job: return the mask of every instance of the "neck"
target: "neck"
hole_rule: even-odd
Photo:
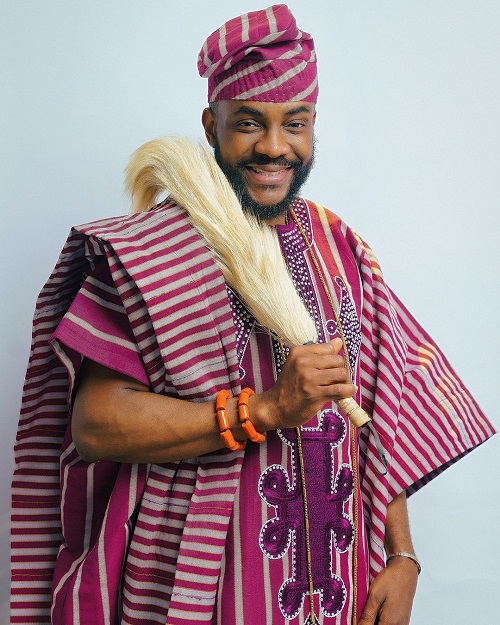
[[[270,226],[283,225],[287,224],[287,213],[283,213],[283,214],[276,217],[268,220],[264,220],[264,224],[265,223]]]

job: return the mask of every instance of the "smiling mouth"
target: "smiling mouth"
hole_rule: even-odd
[[[263,169],[259,167],[255,166],[246,166],[245,170],[246,169],[252,178],[261,183],[269,182],[276,183],[282,182],[288,175],[288,173],[294,168],[290,167],[276,167],[268,169]]]

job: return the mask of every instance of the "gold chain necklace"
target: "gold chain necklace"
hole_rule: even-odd
[[[306,564],[308,587],[308,593],[310,608],[311,625],[317,624],[314,608],[314,588],[312,572],[312,555],[310,535],[309,513],[305,474],[305,466],[302,446],[301,429],[299,425],[295,429],[297,440],[297,451],[302,497],[304,520],[304,539],[306,554]],[[278,339],[282,363],[284,363],[286,358],[285,353],[285,349],[282,340]]]
[[[310,607],[310,615],[312,625],[316,625],[316,618],[314,610],[314,588],[312,570],[312,555],[310,537],[310,531],[309,518],[308,503],[306,485],[304,459],[303,455],[301,433],[300,426],[295,428],[297,437],[297,447],[299,462],[299,468],[303,498],[304,522],[304,533],[306,553],[306,558],[308,585],[308,591]]]
[[[352,591],[353,595],[352,610],[352,625],[357,625],[357,595],[358,547],[359,505],[357,449],[355,428],[349,419],[347,419],[349,426],[349,435],[351,451],[351,461],[354,479],[353,500],[353,512],[354,534],[352,557],[353,575]],[[291,205],[290,213],[305,243],[328,301],[332,310],[339,335],[342,341],[344,362],[350,378],[352,377],[345,336],[338,312],[315,253],[304,229]],[[296,427],[297,443],[303,500],[305,523],[305,541],[308,577],[311,623],[316,625],[313,600],[313,581],[312,576],[310,536],[304,463],[302,449],[300,427]]]

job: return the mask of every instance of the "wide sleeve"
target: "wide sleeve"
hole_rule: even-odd
[[[378,261],[369,246],[353,231],[346,227],[345,232],[346,240],[357,261],[362,286],[363,306],[361,318],[362,342],[360,353],[361,404],[371,416],[387,457],[389,469],[384,475],[372,436],[365,428],[360,433],[360,472],[365,518],[369,532],[370,550],[370,572],[373,577],[385,566],[384,543],[386,514],[389,503],[402,491],[412,494],[478,445],[494,434],[494,429],[451,366],[438,346],[385,283]]]
[[[363,326],[363,352],[362,363],[368,390],[368,406],[390,457],[388,489],[389,500],[405,489],[412,494],[460,458],[493,435],[495,431],[464,383],[458,376],[439,347],[384,281],[377,259],[367,244],[358,237],[359,255],[364,297]]]
[[[74,300],[53,334],[50,341],[53,348],[60,359],[67,367],[77,371],[83,358],[88,358],[104,366],[133,378],[145,384],[149,383],[127,314],[111,277],[108,264],[104,258],[97,265],[93,272],[86,278]]]
[[[404,382],[393,454],[393,487],[399,489],[406,488],[410,495],[460,458],[493,435],[495,430],[464,383],[458,376],[437,344],[415,319],[394,293],[390,291],[392,304],[396,312],[407,348],[404,376]]]

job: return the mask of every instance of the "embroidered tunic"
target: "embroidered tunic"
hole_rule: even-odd
[[[228,625],[239,623],[286,624],[304,623],[309,613],[303,503],[298,464],[296,435],[294,429],[268,433],[265,445],[248,444],[227,539],[213,623]],[[331,402],[301,430],[307,489],[308,513],[311,529],[312,573],[315,595],[315,612],[323,623],[351,624],[353,608],[353,576],[358,573],[358,618],[365,601],[368,583],[367,539],[362,511],[354,524],[354,487],[360,502],[359,482],[354,479],[349,424]],[[320,342],[339,336],[333,312],[297,226],[291,221],[287,226],[276,226],[283,254],[297,289],[316,322]],[[283,358],[279,345],[257,326],[233,293],[233,310],[239,311],[236,320],[241,383],[262,392],[272,385]],[[361,291],[355,266],[347,268],[350,275],[341,276],[337,267],[331,262],[328,266],[328,277],[349,341],[349,357],[356,382],[361,338],[359,319],[361,307]],[[321,240],[316,242],[306,204],[300,201],[295,203],[294,209],[310,241],[321,247]],[[357,527],[357,570],[353,568],[354,527]],[[353,284],[352,297],[346,284]],[[257,485],[262,499],[256,498]]]
[[[88,465],[79,459],[66,426],[66,411],[81,353],[149,384],[153,390],[197,401],[208,401],[224,386],[236,394],[244,384],[261,390],[271,385],[282,358],[279,348],[263,335],[227,289],[206,248],[178,207],[166,204],[144,214],[99,222],[79,229],[70,238],[53,276],[42,292],[35,321],[34,341],[18,438],[14,484],[13,571],[13,623],[50,623],[50,588],[53,587],[52,623],[219,623],[244,622],[275,623],[274,616],[305,618],[309,610],[303,589],[303,548],[293,432],[270,433],[266,446],[248,445],[242,467],[243,453],[222,451],[182,462],[148,466],[101,462]],[[368,433],[360,434],[359,475],[363,505],[358,522],[358,614],[366,596],[368,566],[364,556],[368,543],[372,576],[383,566],[383,530],[388,502],[405,487],[410,494],[492,433],[493,429],[432,341],[385,286],[371,250],[334,215],[299,201],[296,211],[322,263],[329,289],[335,295],[350,347],[349,354],[363,406],[371,413],[389,459],[390,475],[379,476],[380,464]],[[316,611],[325,622],[348,624],[352,608],[353,474],[345,420],[329,405],[303,429],[307,477],[312,486]],[[278,228],[282,247],[297,287],[314,316],[323,341],[336,333],[329,305],[294,225]],[[113,331],[105,317],[90,324],[80,317],[78,298],[55,335],[54,348],[65,367],[59,366],[47,342],[98,255],[110,267],[112,283],[96,289],[100,269],[80,290],[90,303],[97,294],[111,318],[125,310],[128,321],[122,334]],[[35,571],[25,544],[35,520],[40,548]],[[81,338],[85,333],[104,348],[86,354]],[[245,576],[257,553],[262,572]],[[249,580],[259,590],[256,599],[247,593]],[[28,479],[34,470],[44,479],[35,484]],[[57,476],[61,438],[61,489]],[[235,600],[244,584],[247,599]],[[320,456],[325,472],[315,471]]]

